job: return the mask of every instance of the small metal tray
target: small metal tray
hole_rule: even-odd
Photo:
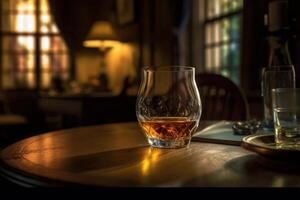
[[[243,138],[241,146],[246,149],[264,156],[275,159],[281,160],[285,160],[297,162],[300,162],[300,149],[283,149],[276,146],[274,134],[270,133],[259,133],[251,135],[250,135]]]

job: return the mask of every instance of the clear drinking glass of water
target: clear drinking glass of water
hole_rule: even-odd
[[[284,65],[280,66],[271,66],[263,69],[262,72],[262,92],[264,107],[264,118],[263,129],[273,131],[274,126],[273,119],[272,98],[272,89],[279,88],[295,88],[295,73],[294,66],[292,65]]]
[[[273,108],[274,125],[275,131],[275,140],[277,147],[282,148],[295,148],[300,149],[300,88],[277,88],[272,90]]]

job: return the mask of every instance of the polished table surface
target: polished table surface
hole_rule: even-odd
[[[183,186],[251,186],[270,186],[274,187],[289,186],[300,186],[300,175],[299,170],[291,171],[283,165],[278,165],[274,162],[246,150],[238,146],[199,142],[191,142],[188,148],[174,149],[159,149],[149,147],[145,138],[137,123],[133,122],[83,127],[52,132],[29,138],[16,143],[4,149],[1,153],[1,176],[17,184],[25,186],[110,186],[157,186],[162,187]],[[205,127],[212,122],[201,122],[200,129]]]

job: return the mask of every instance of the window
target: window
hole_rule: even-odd
[[[205,51],[205,67],[206,71],[211,72],[218,73],[223,75],[231,79],[237,84],[239,84],[239,72],[240,58],[241,24],[243,0],[205,0],[205,16],[204,20],[205,34],[205,42],[204,47]]]
[[[64,42],[60,36],[58,30],[51,18],[48,4],[48,0],[1,0],[1,25],[0,29],[1,37],[1,63],[1,87],[4,89],[16,89],[20,88],[31,89],[46,89],[50,87],[52,76],[59,75],[63,79],[67,79],[69,75],[68,61],[69,61],[68,51]]]

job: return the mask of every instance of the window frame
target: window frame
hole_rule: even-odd
[[[243,9],[244,11],[243,5],[242,7],[230,12],[223,13],[216,16],[210,17],[208,17],[208,1],[210,0],[203,0],[203,4],[204,8],[202,11],[204,11],[204,15],[202,17],[202,23],[203,33],[202,37],[204,42],[202,44],[203,52],[202,56],[203,62],[204,68],[203,66],[203,71],[207,72],[214,73],[222,74],[221,70],[226,68],[226,66],[222,66],[221,60],[222,56],[221,50],[219,54],[220,60],[220,66],[212,66],[212,68],[218,68],[219,70],[220,71],[216,71],[216,69],[210,70],[208,66],[207,65],[206,50],[210,48],[214,49],[217,47],[222,48],[226,43],[230,47],[231,44],[238,44],[239,46],[239,63],[236,67],[237,67],[237,72],[238,76],[237,79],[237,84],[240,85],[241,83],[241,68],[240,66],[242,62],[242,46],[243,36],[242,32],[243,28]],[[206,31],[206,29],[208,25],[212,25],[217,22],[223,23],[221,22],[225,19],[229,19],[230,21],[233,17],[237,16],[241,17],[240,18],[240,25],[239,30],[240,34],[238,38],[236,39],[230,39],[230,38],[226,41],[221,40],[217,42],[213,42],[209,44],[207,44]],[[231,57],[229,60],[228,58],[228,66],[227,66],[229,70],[233,68],[232,64],[231,64],[233,60]],[[231,76],[229,78],[232,80]],[[244,2],[241,4],[244,5]],[[201,12],[200,10],[197,12]]]
[[[3,24],[1,19],[0,22],[0,69],[1,73],[0,78],[0,89],[11,90],[20,89],[40,91],[46,89],[50,88],[43,88],[42,83],[42,77],[44,73],[50,73],[51,78],[51,72],[43,72],[42,68],[43,64],[42,63],[42,59],[43,55],[52,55],[54,54],[62,56],[66,55],[67,57],[68,72],[67,73],[69,78],[71,76],[70,61],[70,53],[66,46],[66,51],[56,51],[48,50],[47,52],[43,51],[41,41],[42,37],[48,37],[50,40],[56,37],[60,37],[63,40],[59,32],[51,32],[53,31],[44,32],[40,29],[42,28],[41,21],[41,16],[46,12],[40,7],[42,6],[40,0],[34,0],[35,7],[35,11],[29,12],[34,14],[35,22],[35,31],[29,32],[21,32],[13,30],[2,30],[2,26]],[[33,37],[34,43],[34,48],[33,52],[28,53],[25,55],[33,55],[34,57],[33,71],[34,75],[34,87],[32,88],[30,87],[20,88],[17,86],[10,87],[8,88],[4,88],[3,79],[5,75],[3,69],[3,54],[12,55],[20,55],[13,52],[6,52],[3,48],[3,37],[16,37],[20,36],[29,36]],[[14,14],[19,14],[18,10],[15,9],[11,10],[5,10],[5,12],[8,12],[8,16]],[[0,0],[0,11],[1,17],[3,14],[2,0]],[[28,72],[24,72],[25,76],[28,75]],[[52,23],[56,23],[52,20],[51,21]],[[8,78],[13,78],[12,76]],[[48,14],[51,15],[51,13]]]

